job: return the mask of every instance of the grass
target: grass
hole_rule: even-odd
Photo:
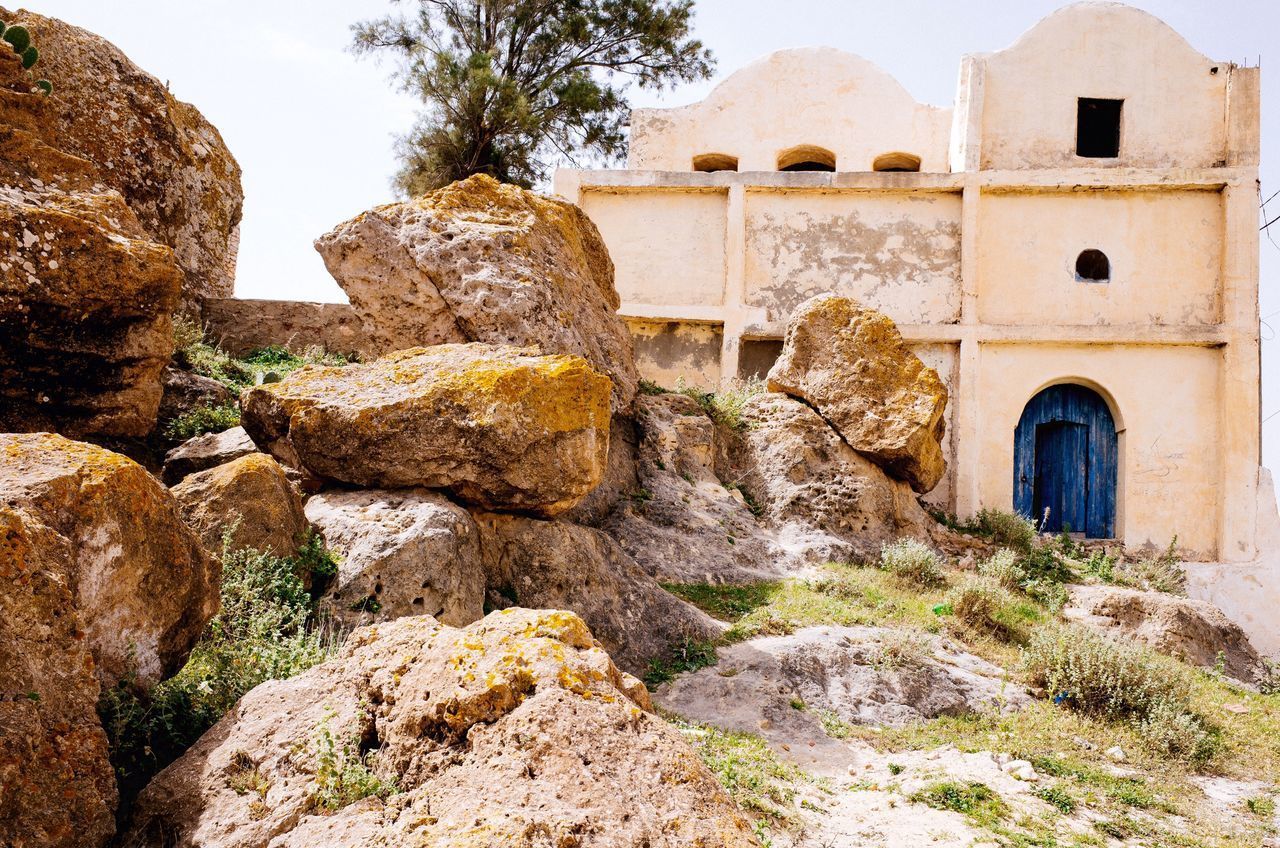
[[[746,403],[753,397],[766,391],[766,386],[758,377],[745,380],[737,380],[727,387],[717,392],[709,392],[693,386],[686,385],[681,378],[677,382],[675,391],[694,399],[708,416],[719,425],[738,431],[744,430],[746,425],[742,417],[742,411]]]
[[[207,433],[224,431],[240,424],[240,410],[235,404],[198,406],[166,422],[163,429],[166,438],[176,441],[183,441]]]
[[[186,665],[172,678],[157,685],[145,696],[138,695],[129,680],[103,692],[98,709],[108,736],[109,748],[123,797],[131,798],[155,773],[178,757],[253,687],[266,680],[292,677],[328,657],[332,647],[312,618],[311,599],[299,576],[300,562],[248,549],[231,550],[224,543],[221,607],[192,651]]]
[[[980,826],[992,827],[1008,816],[1008,807],[992,789],[979,782],[938,781],[927,785],[908,797],[911,802],[925,804],[936,809],[954,811],[962,814]]]
[[[668,717],[743,810],[760,814],[784,823],[795,821],[797,788],[812,781],[812,777],[797,766],[778,758],[763,739],[750,733],[724,731],[711,726],[687,721],[676,717]]]
[[[681,645],[677,646],[670,657],[656,659],[651,662],[644,676],[644,681],[650,689],[654,689],[682,674],[688,673],[715,664],[718,658],[715,643],[711,642],[686,639]]]

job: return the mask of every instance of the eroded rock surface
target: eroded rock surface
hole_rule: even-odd
[[[872,459],[892,475],[908,481],[917,493],[929,492],[942,478],[946,468],[941,448],[947,392],[936,371],[924,365],[906,345],[891,318],[846,298],[824,293],[798,306],[788,325],[782,353],[768,374],[768,389],[797,397],[814,407],[854,449]]]
[[[477,516],[481,536],[482,554],[491,606],[517,605],[526,607],[567,609],[582,617],[620,666],[639,675],[654,658],[667,658],[687,641],[702,641],[718,635],[722,627],[698,609],[667,592],[650,576],[605,532],[560,521],[545,521],[515,516],[491,514]]]
[[[538,346],[543,353],[579,355],[613,380],[613,411],[626,410],[638,386],[631,337],[616,312],[621,304],[615,288],[612,262],[596,227],[577,206],[478,175],[409,201],[378,207],[340,225],[316,241],[316,247],[363,322],[370,344],[379,352],[440,343],[473,341],[499,345]]]
[[[485,586],[478,530],[470,514],[438,493],[420,489],[410,490],[325,491],[307,500],[306,516],[323,536],[327,546],[341,558],[337,575],[320,603],[324,613],[345,627],[428,613],[446,625],[463,626],[483,616]]]
[[[263,453],[251,453],[227,463],[189,475],[171,490],[188,525],[197,531],[209,552],[221,552],[225,540],[232,549],[249,548],[291,558],[305,539],[309,526],[300,496],[277,461]]]
[[[165,84],[136,66],[116,47],[98,36],[54,18],[23,10],[16,12],[0,7],[0,20],[27,25],[41,54],[37,70],[56,84],[52,97],[25,94],[30,78],[18,68],[0,68],[0,114],[0,120],[30,132],[50,146],[93,164],[95,178],[107,189],[117,191],[139,222],[148,240],[170,246],[181,269],[183,302],[196,305],[204,297],[230,297],[233,291],[235,258],[243,196],[239,168],[217,131],[194,107],[173,98]]]
[[[1065,617],[1107,633],[1135,638],[1162,653],[1177,657],[1189,663],[1208,668],[1216,666],[1220,657],[1225,673],[1239,680],[1251,682],[1260,668],[1261,658],[1241,628],[1212,603],[1155,592],[1101,585],[1071,586],[1071,601],[1062,611]]]
[[[525,349],[472,344],[403,350],[369,363],[335,367],[304,366],[281,381],[248,389],[243,398],[242,425],[260,447],[317,476],[361,486],[391,488],[421,486],[448,490],[463,501],[488,509],[517,510],[550,516],[571,508],[597,485],[605,472],[608,451],[610,381],[578,356],[538,356]]]
[[[75,607],[66,612],[77,616],[101,683],[111,686],[123,678],[144,689],[177,671],[219,604],[220,563],[205,552],[198,537],[183,523],[172,495],[138,464],[108,450],[45,433],[0,436],[0,505],[19,512],[49,529],[58,551],[48,555],[54,579],[67,588]]]
[[[781,554],[792,563],[819,563],[829,561],[869,561],[877,558],[882,545],[904,536],[928,541],[940,533],[937,523],[928,515],[906,483],[890,478],[880,467],[851,448],[811,407],[784,395],[770,392],[748,400],[740,414],[745,425],[731,450],[731,472],[758,505],[763,519],[774,529]]]
[[[603,848],[754,846],[749,824],[679,734],[651,712],[643,685],[618,671],[578,617],[569,613],[510,609],[496,612],[462,630],[445,627],[424,615],[359,629],[349,638],[338,657],[292,679],[260,685],[180,759],[163,771],[140,795],[125,843],[244,848],[421,844],[441,848],[591,844]],[[318,807],[320,758],[325,731],[341,746],[367,754],[369,767],[383,781],[395,780],[396,794],[369,797],[331,811]]]
[[[258,451],[257,447],[242,427],[236,427],[217,433],[210,433],[195,437],[165,453],[162,478],[166,484],[172,486],[190,474],[220,465]]]
[[[67,577],[67,564],[75,558],[73,542],[32,515],[0,504],[0,694],[0,844],[8,846],[46,846],[50,848],[83,848],[102,845],[115,831],[116,782],[108,756],[107,739],[95,711],[101,688],[94,672],[94,661]]]

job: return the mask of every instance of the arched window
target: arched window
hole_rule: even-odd
[[[1077,280],[1082,282],[1097,283],[1108,283],[1110,278],[1110,264],[1107,256],[1098,249],[1086,249],[1080,253],[1077,258],[1075,268]]]
[[[873,170],[880,172],[916,172],[920,170],[921,161],[920,157],[904,152],[891,152],[877,156],[873,163]]]
[[[834,153],[823,148],[811,145],[800,145],[784,151],[778,155],[777,166],[779,171],[809,171],[834,172],[836,168],[836,159]]]
[[[692,162],[693,170],[699,172],[738,171],[738,158],[730,155],[718,153],[708,153],[694,156]]]

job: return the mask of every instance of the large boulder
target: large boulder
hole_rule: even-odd
[[[785,573],[786,558],[774,542],[773,534],[755,514],[734,480],[722,480],[716,472],[717,457],[725,452],[732,438],[707,415],[695,399],[679,393],[637,396],[634,406],[638,442],[634,487],[617,504],[612,514],[601,524],[647,572],[661,580],[688,583],[743,583],[778,578]]]
[[[49,554],[57,569],[56,578],[68,588],[82,629],[100,681],[109,686],[123,679],[143,689],[176,672],[219,605],[220,564],[204,550],[199,538],[185,526],[171,494],[143,468],[127,458],[95,446],[44,433],[0,435],[0,505],[19,511],[56,533],[58,552]]]
[[[178,306],[182,275],[171,249],[150,239],[120,195],[102,185],[92,164],[52,148],[28,132],[0,124],[0,431],[56,430],[69,435],[143,436],[153,428],[162,393],[161,374],[173,350],[171,315]]]
[[[423,615],[356,630],[336,658],[289,680],[268,682],[254,689],[186,754],[159,774],[139,796],[124,844],[163,844],[177,848],[289,848],[305,846],[431,845],[440,848],[566,846],[591,844],[595,848],[755,846],[749,823],[678,733],[652,713],[642,685],[617,670],[578,616],[563,612],[508,609],[458,631]],[[336,797],[335,774],[358,763],[397,792]]]
[[[0,504],[0,844],[8,846],[41,846],[45,848],[96,848],[114,834],[117,788],[108,755],[108,742],[95,710],[101,688],[94,672],[95,663],[66,573],[76,555],[73,542],[32,515]]]
[[[196,306],[204,297],[230,297],[233,291],[235,259],[243,197],[239,168],[217,131],[195,108],[172,97],[166,84],[138,68],[120,50],[98,36],[54,18],[24,10],[12,11],[0,6],[0,20],[27,25],[41,54],[36,71],[55,82],[52,96],[29,95],[30,76],[7,62],[0,74],[0,121],[32,132],[50,146],[96,165],[95,177],[105,188],[119,192],[149,239],[172,248],[181,269],[183,303]]]
[[[291,558],[305,539],[309,526],[300,496],[277,461],[263,453],[251,453],[222,465],[192,474],[173,487],[172,492],[188,525],[198,533],[207,549],[214,552],[222,551],[224,540],[231,549],[249,548]]]
[[[391,488],[421,486],[447,490],[468,503],[490,509],[526,511],[550,517],[574,506],[600,482],[606,468],[610,419],[610,381],[577,356],[539,356],[525,349],[474,344],[448,345],[399,351],[372,362],[341,367],[305,366],[279,382],[255,387],[244,394],[242,425],[259,446],[316,476],[362,486]]]
[[[722,627],[703,612],[667,592],[623,551],[614,539],[602,531],[559,521],[544,521],[512,515],[478,514],[482,554],[491,607],[517,605],[526,607],[567,609],[582,617],[621,667],[635,673],[642,673],[653,659],[669,658],[675,650],[690,642],[704,641],[719,635]]]
[[[938,375],[908,349],[891,318],[846,298],[824,293],[798,306],[788,324],[782,353],[768,374],[768,389],[797,397],[815,408],[851,447],[875,461],[895,478],[907,480],[916,491],[924,494],[937,485],[946,470],[941,447],[947,391]]]
[[[1220,663],[1225,674],[1242,681],[1252,682],[1262,666],[1262,659],[1242,629],[1216,606],[1208,601],[1187,599],[1163,593],[1105,585],[1071,586],[1070,603],[1062,610],[1065,617],[1104,633],[1137,639],[1156,650],[1202,667],[1212,668]]]
[[[614,381],[613,409],[616,413],[628,407],[638,383],[630,334],[616,313],[620,305],[608,252],[593,222],[575,205],[477,175],[409,201],[373,208],[317,239],[316,247],[363,322],[371,345],[379,352],[439,343],[472,341],[503,345],[538,346],[542,352],[579,355]]]
[[[806,565],[828,561],[871,561],[878,557],[881,546],[903,536],[941,542],[942,529],[927,513],[906,483],[891,478],[878,466],[853,449],[811,407],[784,395],[769,392],[748,400],[740,413],[744,426],[731,447],[728,470],[758,506],[762,517],[777,534],[777,543],[789,562]]]
[[[235,427],[224,431],[197,436],[165,453],[161,476],[166,484],[172,486],[190,474],[224,464],[240,457],[257,452],[257,447],[242,427]]]
[[[237,401],[236,394],[217,380],[171,366],[167,366],[162,373],[163,392],[158,412],[158,419],[162,424],[201,407],[227,406]]]
[[[437,493],[419,489],[320,492],[306,501],[306,516],[323,537],[328,548],[340,557],[338,572],[320,602],[323,613],[345,628],[402,617],[427,614],[450,626],[464,626],[483,616],[485,580],[477,528],[469,513]]]

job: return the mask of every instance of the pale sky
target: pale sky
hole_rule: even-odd
[[[416,104],[387,81],[389,67],[356,58],[348,51],[350,22],[389,11],[389,0],[222,0],[216,3],[170,0],[31,0],[30,9],[85,27],[111,40],[144,69],[169,83],[174,95],[195,105],[217,126],[242,168],[246,196],[236,290],[237,296],[332,301],[346,300],[312,248],[314,238],[370,206],[391,200],[392,138],[410,126]],[[718,58],[716,79],[662,93],[636,92],[632,105],[682,105],[702,98],[718,80],[754,59],[780,48],[817,45],[836,47],[863,55],[896,77],[919,101],[947,107],[952,103],[961,55],[1002,49],[1061,3],[1053,0],[787,0],[697,0],[696,33]],[[1131,3],[1164,19],[1209,58],[1257,65],[1269,47],[1280,53],[1280,4],[1270,0],[1148,0]],[[1264,463],[1280,472],[1280,249],[1280,225],[1272,226],[1274,243],[1262,238],[1263,415]],[[1272,82],[1264,65],[1262,197],[1280,189],[1280,173],[1274,141],[1280,134],[1280,82]],[[1269,217],[1280,215],[1280,195],[1269,206]]]

